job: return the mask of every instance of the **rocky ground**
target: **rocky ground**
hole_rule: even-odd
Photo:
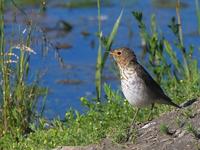
[[[132,140],[120,144],[112,142],[110,139],[103,139],[99,144],[95,144],[82,147],[73,147],[67,146],[59,147],[53,150],[200,150],[200,98],[195,101],[191,101],[191,104],[186,104],[187,106],[181,109],[177,109],[173,111],[166,113],[155,119],[145,124],[135,125],[135,127],[137,130],[137,134],[136,139],[132,142]]]

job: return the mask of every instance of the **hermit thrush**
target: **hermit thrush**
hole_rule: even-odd
[[[173,103],[171,99],[167,96],[159,85],[150,75],[138,62],[136,56],[132,50],[128,48],[119,48],[110,52],[117,64],[120,72],[121,80],[121,85],[123,94],[130,104],[135,106],[138,108],[150,105],[154,106],[152,105],[155,103],[165,104],[174,106],[178,108],[181,108],[177,104]]]

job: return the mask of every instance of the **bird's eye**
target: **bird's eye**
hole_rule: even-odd
[[[117,52],[117,55],[121,55],[121,52]]]

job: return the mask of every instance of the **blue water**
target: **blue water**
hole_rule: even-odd
[[[56,116],[64,117],[65,113],[70,107],[82,111],[84,110],[79,100],[81,96],[95,97],[95,87],[94,83],[96,56],[97,58],[98,40],[96,34],[98,30],[97,15],[97,7],[77,8],[71,8],[71,9],[58,6],[57,3],[65,3],[60,0],[58,1],[49,1],[47,7],[47,11],[42,15],[39,14],[39,7],[35,6],[28,6],[23,8],[31,19],[37,28],[42,28],[46,27],[55,29],[48,32],[46,36],[50,42],[54,44],[59,43],[63,44],[64,43],[70,44],[72,47],[68,49],[63,49],[59,50],[60,56],[63,58],[66,68],[62,68],[55,57],[55,50],[50,46],[48,46],[48,51],[45,56],[43,56],[42,49],[42,33],[36,30],[35,31],[31,46],[38,54],[31,56],[31,71],[32,79],[37,71],[43,71],[44,75],[41,81],[41,85],[49,88],[49,92],[46,103],[46,107],[44,115],[49,118],[58,117]],[[102,22],[103,34],[108,36],[113,26],[122,9],[124,9],[122,20],[117,35],[113,44],[113,48],[124,46],[127,46],[134,49],[139,56],[141,51],[140,46],[140,40],[138,27],[134,18],[131,13],[133,11],[142,11],[146,25],[150,27],[150,18],[151,14],[155,14],[159,29],[170,42],[173,42],[174,38],[173,34],[167,26],[169,24],[171,17],[176,15],[176,11],[175,8],[162,7],[155,7],[156,0],[128,0],[116,1],[112,0],[110,6],[105,6],[101,8],[101,14],[104,19]],[[197,20],[194,1],[182,0],[181,2],[186,3],[188,6],[180,10],[182,22],[184,39],[184,43],[187,48],[189,44],[193,44],[196,49],[198,48],[200,41],[199,35],[194,35],[193,33],[197,32]],[[18,36],[26,27],[23,14],[18,11],[16,17],[18,22],[14,23],[12,18],[14,10],[10,9],[6,12],[6,36],[10,35],[13,30],[19,33],[14,37],[14,44],[19,42]],[[64,20],[70,23],[73,27],[72,31],[67,34],[59,31],[56,25],[59,20]],[[73,80],[80,80],[81,84],[61,84],[56,81],[64,79]],[[110,60],[108,60],[106,67],[105,76],[110,77],[115,76],[109,64]],[[106,80],[105,82],[111,85],[113,89],[119,89],[119,82],[114,79],[111,80]],[[85,30],[91,34],[89,36],[85,37],[80,33]],[[90,46],[92,42],[94,46]]]

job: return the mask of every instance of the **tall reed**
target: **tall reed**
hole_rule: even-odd
[[[0,116],[0,133],[6,134],[4,133],[11,132],[15,137],[20,133],[25,133],[29,132],[30,128],[30,123],[33,123],[38,115],[37,109],[36,105],[40,97],[46,94],[46,89],[39,86],[38,78],[37,77],[33,80],[30,80],[29,72],[30,68],[30,58],[33,53],[36,53],[30,48],[32,33],[32,25],[27,26],[27,36],[23,35],[22,33],[18,36],[20,40],[17,46],[10,45],[10,49],[6,51],[5,48],[4,23],[4,5],[5,1],[1,0],[0,3],[0,35],[1,40],[0,41],[0,77],[2,84],[0,88],[0,100],[2,100],[1,106],[2,110],[2,116]],[[18,56],[14,53],[13,49],[20,51]],[[12,60],[11,56],[15,56],[18,60]]]
[[[100,101],[101,96],[102,82],[102,76],[104,67],[109,54],[109,52],[111,48],[114,38],[115,37],[119,27],[121,21],[121,17],[122,17],[123,12],[122,10],[114,25],[111,32],[108,37],[105,38],[103,35],[102,27],[101,22],[101,13],[100,0],[97,0],[98,16],[98,33],[99,43],[97,59],[96,66],[95,83],[96,85],[97,101]],[[102,50],[103,43],[104,43],[105,51]],[[104,40],[104,42],[101,41]]]
[[[7,67],[6,67],[4,54],[5,52],[4,48],[5,46],[4,29],[4,0],[1,0],[0,3],[0,39],[1,37],[0,46],[1,59],[3,59],[0,61],[1,71],[2,90],[3,91],[2,96],[3,100],[2,113],[2,121],[3,123],[4,129],[6,132],[8,127],[9,107],[9,102],[10,104],[9,95],[9,87],[7,83],[8,81],[7,71]]]
[[[195,0],[196,12],[197,19],[198,25],[198,34],[200,34],[200,11],[199,4],[199,0]]]
[[[101,24],[101,13],[100,4],[100,0],[97,0],[98,16],[98,26],[99,42],[98,53],[96,65],[96,73],[95,78],[96,88],[97,98],[98,102],[100,100],[101,92],[101,84],[102,80],[101,82],[102,76],[101,78],[102,74],[102,66],[101,68],[102,60],[102,45],[101,41],[102,37]]]

